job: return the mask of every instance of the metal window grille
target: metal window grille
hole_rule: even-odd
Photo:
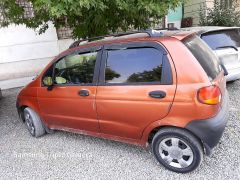
[[[34,16],[34,12],[32,3],[27,1],[28,0],[16,0],[16,3],[24,9],[24,18],[33,18]]]
[[[65,16],[64,18],[58,19],[59,24],[61,24],[61,26],[57,28],[57,33],[58,39],[67,39],[72,38],[72,32],[73,32],[71,28],[68,26],[67,25],[67,19]]]
[[[227,8],[232,8],[233,6],[233,4],[235,0],[220,0],[220,4],[222,9]]]
[[[58,39],[67,39],[72,38],[72,29],[71,28],[66,26],[67,27],[61,27],[57,28],[57,33]]]
[[[6,23],[7,25],[7,19],[4,13],[4,10],[1,8],[4,8],[0,6],[0,24],[5,24]]]

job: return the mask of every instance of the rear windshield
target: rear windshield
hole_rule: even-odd
[[[238,29],[233,29],[229,30],[224,30],[213,32],[206,33],[201,36],[202,39],[214,50],[221,49],[219,48],[230,46],[236,47],[240,47],[240,30]]]
[[[220,72],[221,71],[221,67],[219,64],[218,58],[208,46],[207,44],[203,42],[200,38],[195,35],[183,40],[184,43],[187,47],[192,53],[198,61],[208,76],[210,80],[211,80],[215,79]]]

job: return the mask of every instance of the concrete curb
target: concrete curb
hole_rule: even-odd
[[[26,85],[30,82],[31,82],[34,77],[21,77],[23,78],[12,79],[1,81],[0,82],[0,88],[3,90],[15,88],[22,87]]]

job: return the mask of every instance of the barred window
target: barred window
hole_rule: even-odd
[[[65,39],[72,38],[72,30],[67,24],[67,19],[65,16],[64,18],[58,19],[58,23],[62,25],[63,26],[61,26],[57,28],[57,33],[58,39]]]
[[[71,28],[66,26],[67,27],[61,27],[57,28],[57,33],[58,39],[65,39],[72,38],[72,29]]]
[[[0,24],[3,25],[8,23],[7,18],[6,17],[2,6],[0,6]]]
[[[233,6],[234,1],[236,2],[236,0],[225,0],[220,0],[220,4],[222,9],[228,8],[232,8]]]
[[[61,23],[59,23],[61,26],[57,28],[57,33],[58,39],[65,39],[72,38],[72,29],[68,26],[67,25],[67,18],[65,17],[58,20]],[[23,8],[24,12],[23,14],[23,18],[30,19],[34,17],[34,11],[32,3],[27,0],[16,0],[16,4]],[[4,12],[5,12],[4,6],[0,6],[0,24],[2,25],[6,24],[5,25],[9,23],[9,21]]]
[[[33,18],[34,16],[34,12],[32,3],[27,1],[28,0],[16,0],[16,3],[24,9],[24,18]]]

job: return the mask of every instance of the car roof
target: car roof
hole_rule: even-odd
[[[129,34],[126,32],[123,33],[123,35],[117,36],[115,36],[115,34],[97,37],[84,40],[75,41],[69,48],[74,48],[83,46],[100,45],[111,44],[113,43],[128,42],[140,40],[141,41],[145,40],[149,41],[153,40],[154,42],[157,38],[159,40],[168,38],[169,37],[173,37],[179,40],[181,40],[190,35],[194,33],[195,32],[187,31],[177,30],[179,29],[175,30],[158,30],[159,35],[152,35],[147,32],[142,31],[130,32]],[[93,42],[92,40],[93,38]]]
[[[240,27],[232,27],[216,26],[195,26],[197,27],[193,27],[181,28],[181,30],[185,31],[189,31],[194,32],[198,35],[200,36],[201,35],[205,33],[214,32],[225,31],[227,30],[240,29]]]

